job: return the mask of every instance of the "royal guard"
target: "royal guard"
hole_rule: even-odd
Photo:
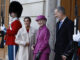
[[[22,13],[23,8],[21,4],[19,2],[15,1],[14,1],[10,3],[9,9],[9,13],[12,18],[10,21],[9,27],[6,32],[5,41],[6,39],[6,45],[8,45],[8,59],[11,60],[15,60],[16,59],[16,55],[18,48],[18,46],[15,42],[15,38],[18,31],[22,26],[19,19]]]
[[[73,40],[78,43],[78,47],[79,46],[77,53],[78,51],[77,57],[78,55],[78,59],[80,59],[80,33],[78,29],[78,33],[73,35]]]

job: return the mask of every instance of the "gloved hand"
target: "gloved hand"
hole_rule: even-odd
[[[35,60],[39,60],[41,55],[41,52],[39,51],[36,56],[35,59]]]
[[[5,32],[6,34],[6,29],[4,24],[2,27],[1,25],[1,30]]]
[[[73,35],[73,41],[78,42],[80,41],[80,32],[78,30],[78,33]]]

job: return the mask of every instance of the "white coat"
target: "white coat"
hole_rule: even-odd
[[[29,32],[29,34],[26,29],[22,28],[18,31],[15,42],[19,45],[19,49],[17,55],[17,59],[15,60],[32,60],[33,58],[33,53],[31,49],[31,46],[35,44],[35,40],[36,30],[34,28],[30,27]],[[26,42],[27,43],[31,44],[28,46],[26,46]]]

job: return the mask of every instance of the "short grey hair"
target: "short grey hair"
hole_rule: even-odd
[[[60,11],[62,14],[66,14],[65,9],[64,7],[57,7],[59,13]]]

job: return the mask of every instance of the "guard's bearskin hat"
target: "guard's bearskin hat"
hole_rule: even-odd
[[[20,16],[21,16],[23,8],[21,4],[20,3],[16,1],[13,1],[10,3],[9,10],[10,15],[12,12],[17,14],[18,19]]]

